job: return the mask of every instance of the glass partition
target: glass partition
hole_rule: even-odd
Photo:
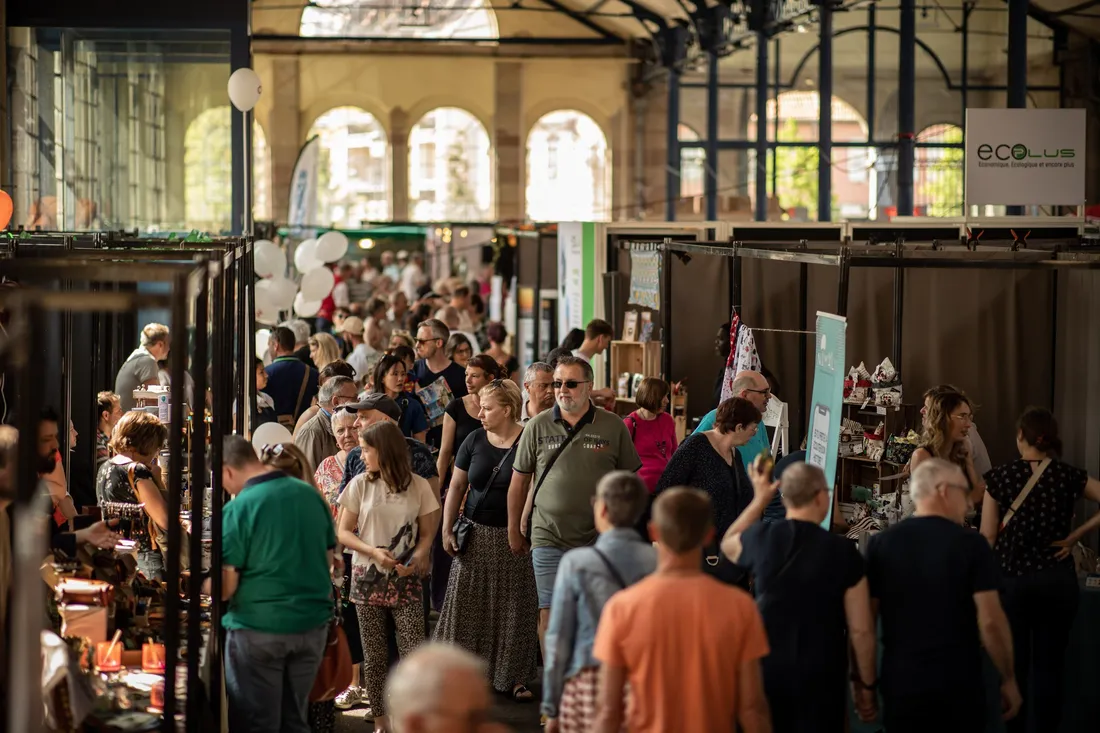
[[[55,230],[135,229],[142,233],[200,230],[216,234],[230,230],[232,181],[228,145],[218,148],[219,161],[204,155],[204,171],[189,171],[196,161],[187,155],[187,132],[193,122],[209,110],[227,105],[226,81],[229,74],[229,33],[136,31],[77,31],[68,29],[14,28],[8,30],[11,108],[13,225]],[[190,193],[208,200],[215,194],[227,204],[219,207],[188,205],[189,188],[201,188]]]

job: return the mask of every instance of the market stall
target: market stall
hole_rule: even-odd
[[[197,244],[62,234],[60,245],[42,242],[43,236],[9,245],[0,266],[19,286],[2,291],[2,305],[12,318],[0,353],[5,372],[16,379],[20,435],[36,435],[38,408],[57,397],[56,384],[47,392],[40,358],[52,342],[71,342],[74,332],[45,328],[50,313],[93,315],[108,320],[123,320],[144,307],[170,311],[172,352],[191,358],[195,395],[207,395],[207,364],[212,392],[211,410],[183,404],[183,389],[172,393],[165,417],[170,428],[165,446],[168,515],[181,518],[167,527],[165,582],[156,585],[136,574],[125,544],[120,551],[84,553],[78,559],[50,564],[48,573],[59,616],[52,642],[38,640],[39,620],[44,603],[39,540],[16,537],[12,660],[9,720],[11,730],[37,730],[44,683],[59,726],[127,724],[132,730],[210,730],[221,717],[220,606],[201,593],[202,572],[181,572],[184,533],[191,533],[187,562],[191,569],[220,568],[222,491],[220,457],[223,434],[247,428],[249,409],[238,410],[233,421],[233,404],[247,405],[253,397],[251,339],[237,339],[235,333],[251,333],[252,244],[244,238]],[[35,441],[20,441],[17,516],[36,517]],[[104,518],[122,518],[130,538],[144,530],[126,516],[127,507],[100,506]],[[70,403],[78,365],[63,370],[63,394]],[[183,385],[187,358],[171,360],[172,384]],[[50,648],[47,679],[42,676],[42,648]],[[220,573],[213,572],[213,597],[220,597]],[[16,522],[16,532],[33,531],[33,522]],[[161,283],[167,288],[143,288],[142,284]]]

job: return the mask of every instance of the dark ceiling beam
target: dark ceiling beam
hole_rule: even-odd
[[[584,14],[566,6],[557,0],[539,0],[544,4],[560,13],[565,15],[574,21],[588,29],[596,33],[603,38],[611,40],[612,39],[621,42],[625,42],[625,39],[613,33],[600,25]]]
[[[1055,17],[1059,17],[1073,14],[1096,7],[1100,4],[1100,0],[1087,0],[1076,5],[1057,11],[1050,13]]]

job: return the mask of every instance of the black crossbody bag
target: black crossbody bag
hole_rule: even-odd
[[[465,553],[474,524],[466,515],[465,508],[467,498],[473,486],[468,483],[467,489],[460,506],[460,513],[452,526],[452,530],[459,555]],[[517,446],[522,434],[522,429],[498,464],[493,470],[481,496],[486,495],[493,481]],[[475,502],[469,513],[473,514],[479,502]]]
[[[567,437],[549,458],[545,469],[537,481],[532,496],[532,505],[531,514],[528,518],[527,527],[524,536],[529,544],[531,539],[533,520],[533,516],[537,494],[557,460],[572,441],[581,432],[581,429],[575,429],[568,432]]]

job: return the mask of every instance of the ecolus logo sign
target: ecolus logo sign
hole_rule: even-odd
[[[978,147],[977,154],[980,160],[985,161],[997,160],[1002,161],[1024,161],[1038,159],[1072,159],[1076,157],[1076,151],[1072,148],[1033,150],[1022,144],[1017,143],[1013,145],[1005,144],[983,144]]]

